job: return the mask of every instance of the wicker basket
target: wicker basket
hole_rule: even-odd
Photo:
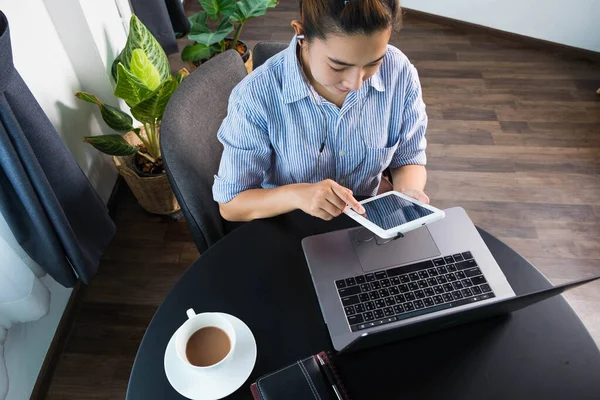
[[[165,215],[172,214],[180,210],[180,206],[177,201],[170,185],[166,174],[149,177],[141,177],[134,171],[134,155],[130,156],[114,156],[113,161],[119,173],[125,180],[140,204],[147,212],[155,214]],[[123,137],[129,143],[135,146],[141,144],[141,142],[134,132],[128,132]],[[145,134],[143,128],[141,134]]]

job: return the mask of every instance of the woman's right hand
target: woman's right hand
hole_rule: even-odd
[[[322,219],[328,221],[340,215],[348,204],[353,209],[360,214],[364,214],[365,210],[353,196],[352,191],[340,185],[331,179],[327,179],[313,184],[298,184],[294,185],[294,193],[296,207],[311,215]]]

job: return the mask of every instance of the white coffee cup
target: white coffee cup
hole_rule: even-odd
[[[231,358],[236,344],[236,336],[235,331],[231,323],[221,315],[217,313],[204,313],[196,314],[194,310],[190,308],[187,311],[188,320],[178,329],[175,339],[176,351],[179,357],[188,367],[198,371],[206,371],[214,368],[222,364],[227,360]],[[197,366],[190,363],[186,355],[186,350],[187,344],[191,336],[199,330],[207,327],[215,327],[224,331],[229,338],[230,344],[230,349],[226,356],[216,363],[208,366]]]

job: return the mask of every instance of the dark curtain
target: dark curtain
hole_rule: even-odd
[[[16,238],[27,254],[57,281],[67,287],[71,287],[80,279],[87,284],[96,273],[102,252],[114,234],[115,227],[109,216],[105,206],[94,190],[53,126],[14,67],[13,63],[8,22],[5,15],[0,10],[0,209]],[[43,62],[40,66],[40,73],[43,73]]]
[[[189,22],[185,14],[183,6],[180,0],[130,0],[134,13],[149,30],[161,45],[167,54],[177,53],[179,50],[176,38],[186,35],[190,30]]]

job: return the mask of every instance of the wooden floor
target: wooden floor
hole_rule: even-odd
[[[479,34],[466,34],[454,28],[408,17],[403,30],[392,42],[408,55],[419,71],[430,121],[428,130],[429,182],[426,190],[437,207],[463,206],[477,224],[508,243],[533,263],[554,283],[600,273],[600,97],[594,93],[600,86],[600,65],[556,54],[528,49],[518,42],[502,40]],[[114,217],[118,228],[117,235],[105,254],[98,276],[87,289],[46,399],[124,399],[131,366],[144,331],[158,305],[181,274],[198,256],[184,223],[164,220],[144,213],[126,188],[120,192]],[[261,40],[289,40],[293,34],[288,22],[296,17],[295,1],[281,1],[280,5],[263,18],[252,21],[242,35],[252,45]],[[600,283],[569,292],[565,296],[600,344]],[[172,56],[173,67],[177,68],[177,56]]]

